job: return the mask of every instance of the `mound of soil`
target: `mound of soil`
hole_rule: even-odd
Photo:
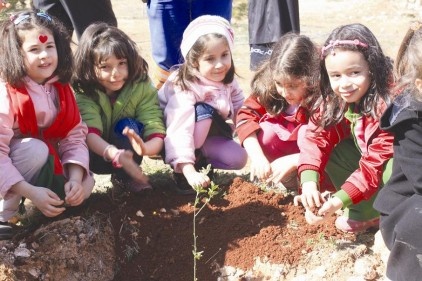
[[[368,257],[373,240],[373,232],[359,237],[338,232],[333,226],[334,216],[327,224],[311,226],[304,221],[303,208],[292,205],[292,196],[261,189],[237,176],[226,185],[219,187],[219,193],[207,203],[203,199],[197,201],[196,216],[194,220],[195,196],[180,196],[174,192],[169,181],[153,181],[155,189],[147,193],[136,195],[110,188],[103,192],[95,192],[83,206],[70,209],[58,218],[51,219],[31,214],[39,219],[22,228],[20,233],[12,241],[4,242],[0,257],[3,262],[0,280],[14,280],[9,278],[20,276],[19,280],[193,280],[195,275],[198,280],[294,280],[302,276],[308,278],[303,280],[347,280],[346,277],[368,275],[367,269],[371,269],[371,280],[380,280],[383,270],[379,257],[365,262],[359,272],[355,269],[357,260],[361,257]],[[196,261],[196,273],[193,258],[194,233],[197,238],[196,246],[202,257]],[[18,247],[27,249],[28,255],[16,255]],[[195,234],[193,230],[195,220]]]

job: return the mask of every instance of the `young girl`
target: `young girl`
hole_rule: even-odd
[[[307,36],[290,33],[281,37],[274,46],[271,56],[255,74],[251,83],[252,93],[246,100],[238,113],[236,131],[250,158],[250,170],[251,182],[256,176],[259,180],[277,183],[281,181],[287,188],[297,188],[297,164],[299,157],[298,141],[303,138],[308,120],[308,110],[302,106],[305,100],[319,93],[316,74],[319,70],[319,52],[311,40]]]
[[[162,150],[165,131],[162,114],[158,101],[156,89],[152,85],[148,75],[148,64],[139,54],[136,44],[122,31],[105,23],[97,23],[89,26],[82,35],[75,53],[76,66],[74,87],[77,101],[83,119],[88,125],[87,143],[91,152],[90,168],[94,173],[103,174],[112,173],[112,184],[122,184],[131,191],[136,193],[151,188],[146,175],[144,175],[140,167],[142,156],[156,155]]]
[[[185,194],[195,193],[192,187],[197,186],[206,187],[210,182],[209,177],[197,170],[209,162],[213,167],[223,169],[240,169],[246,164],[247,155],[244,149],[232,139],[232,129],[225,120],[233,121],[244,100],[243,93],[234,78],[235,71],[231,54],[233,46],[233,32],[227,20],[218,16],[200,16],[190,23],[184,32],[181,47],[181,51],[185,61],[178,70],[172,73],[159,92],[160,105],[163,109],[167,127],[167,135],[165,139],[165,161],[172,166],[175,172],[175,178],[179,192]]]
[[[295,201],[301,201],[307,211],[305,215],[308,222],[313,223],[322,221],[341,208],[345,209],[343,215],[337,218],[335,224],[338,229],[348,232],[359,232],[379,225],[379,213],[374,210],[372,205],[376,192],[383,184],[383,176],[387,179],[390,171],[387,165],[393,154],[392,149],[393,136],[379,128],[379,118],[389,100],[389,89],[392,77],[390,59],[384,55],[376,38],[368,28],[360,24],[351,24],[336,28],[332,32],[322,48],[321,75],[321,88],[322,94],[310,103],[312,115],[301,149],[298,171],[301,181],[302,193]],[[326,201],[319,192],[318,179],[325,169],[338,191]],[[315,207],[319,208],[316,215],[312,212]]]
[[[62,24],[41,11],[23,11],[2,22],[0,28],[0,74],[1,78],[0,87],[0,194],[1,198],[0,209],[0,239],[10,238],[12,228],[5,223],[17,212],[21,197],[29,198],[43,214],[49,217],[57,216],[65,210],[64,204],[71,206],[79,205],[90,196],[95,182],[89,172],[89,156],[85,141],[88,128],[82,121],[69,83],[73,69],[73,62],[70,41]]]
[[[381,213],[380,222],[380,229],[386,245],[391,250],[387,265],[387,277],[394,281],[420,280],[422,273],[421,257],[422,253],[422,242],[418,234],[422,232],[422,176],[420,169],[422,162],[422,71],[421,67],[422,63],[422,22],[414,22],[408,31],[401,44],[395,63],[395,67],[397,79],[397,88],[401,93],[385,112],[381,119],[381,128],[394,133],[394,160],[391,178],[379,193],[374,203],[374,207]]]

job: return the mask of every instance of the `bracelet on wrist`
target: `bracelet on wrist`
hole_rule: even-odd
[[[104,160],[107,162],[112,162],[113,158],[111,158],[111,159],[107,157],[107,153],[110,148],[115,147],[117,149],[114,145],[109,144],[109,146],[108,144],[104,150],[102,155]]]

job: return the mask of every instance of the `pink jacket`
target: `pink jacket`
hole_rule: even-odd
[[[195,124],[195,110],[194,105],[199,102],[204,102],[211,106],[226,120],[230,119],[234,122],[238,111],[242,105],[244,100],[243,93],[235,79],[231,84],[225,84],[211,81],[199,76],[197,83],[188,83],[189,91],[182,91],[180,87],[174,85],[174,81],[177,73],[177,71],[170,75],[168,79],[158,93],[161,108],[163,109],[167,129],[165,141],[165,161],[173,167],[176,172],[181,172],[176,165],[180,163],[195,163],[195,149],[193,136]]]
[[[11,101],[4,82],[0,82],[0,178],[0,195],[4,198],[11,186],[25,179],[13,164],[9,156],[10,150],[9,145],[12,138],[24,138],[19,130],[19,126],[10,107]],[[56,89],[50,84],[58,79],[54,77],[43,86],[38,84],[28,77],[25,80],[25,86],[32,99],[36,113],[38,128],[46,128],[52,124],[57,114],[56,100],[57,96]],[[85,175],[89,175],[89,155],[86,141],[87,127],[82,121],[68,135],[66,138],[60,140],[60,144],[58,150],[62,165],[69,163],[77,164],[83,167],[86,171]],[[68,172],[64,169],[65,177]]]

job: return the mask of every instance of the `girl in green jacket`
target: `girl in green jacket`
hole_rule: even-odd
[[[102,23],[90,25],[85,31],[82,36],[75,54],[76,67],[74,85],[77,101],[83,120],[88,126],[87,144],[90,150],[90,169],[97,174],[112,174],[112,184],[122,184],[133,192],[139,192],[151,188],[147,177],[142,171],[140,167],[142,156],[158,155],[163,147],[163,141],[165,134],[165,127],[163,121],[163,115],[158,103],[157,90],[152,84],[148,76],[148,63],[140,56],[136,44],[122,31],[115,27]]]

